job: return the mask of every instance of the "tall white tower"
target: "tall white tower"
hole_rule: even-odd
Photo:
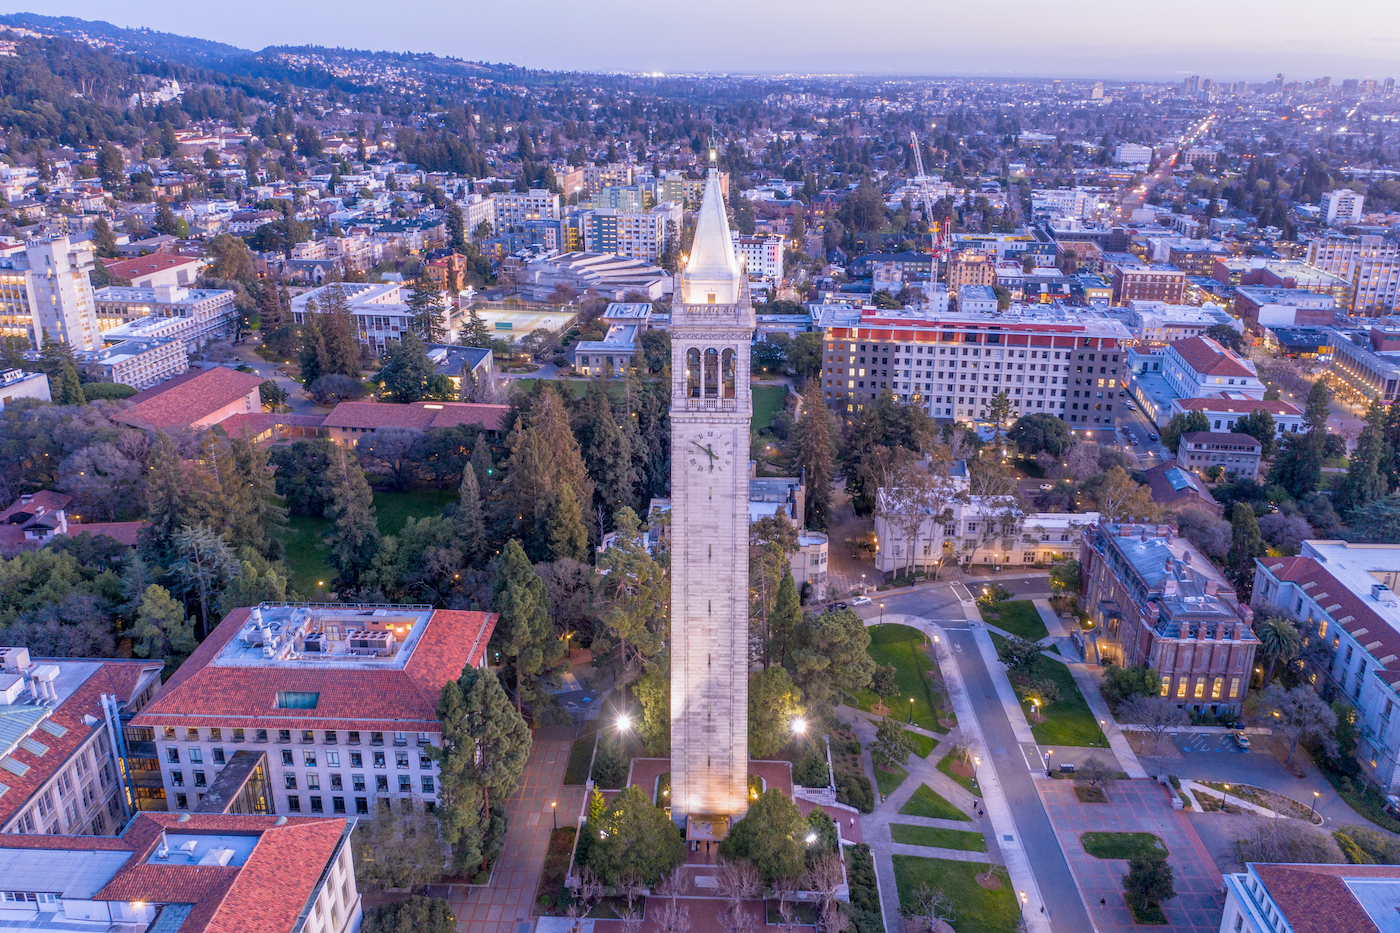
[[[671,644],[671,798],[673,819],[684,820],[688,839],[720,839],[747,810],[748,546],[748,472],[752,403],[750,387],[750,346],[756,323],[745,274],[733,247],[713,151],[690,256],[675,279],[671,324],[672,356],[671,436],[672,629]]]

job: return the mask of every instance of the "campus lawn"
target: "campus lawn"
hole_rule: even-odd
[[[988,851],[983,833],[922,826],[918,826],[893,823],[890,827],[893,843],[980,852]]]
[[[787,390],[784,386],[757,385],[752,387],[753,415],[750,430],[756,435],[768,429],[777,413],[782,410]]]
[[[1036,667],[1033,677],[1049,680],[1055,684],[1059,695],[1055,702],[1044,708],[1045,720],[1032,725],[1032,731],[1038,743],[1045,745],[1057,745],[1090,747],[1107,745],[1104,735],[1066,666],[1043,656]],[[1029,704],[1022,704],[1027,707],[1029,716]]]
[[[956,758],[951,752],[942,757],[936,765],[937,769],[961,785],[971,793],[980,796],[981,791],[975,778],[958,774],[953,771],[951,766]]]
[[[375,492],[374,499],[378,526],[381,535],[397,534],[409,518],[421,518],[440,514],[446,505],[457,498],[456,490],[421,489],[401,492]]]
[[[957,820],[971,822],[971,817],[964,813],[949,801],[922,783],[898,813],[905,815],[942,819]]]
[[[901,906],[910,906],[921,885],[926,884],[932,889],[941,892],[951,900],[957,917],[952,926],[959,933],[1014,933],[1020,912],[1011,885],[1003,879],[999,890],[988,890],[977,883],[976,876],[989,870],[991,866],[985,863],[963,862],[913,856],[893,855],[893,863]]]
[[[875,772],[882,799],[887,797],[896,790],[908,776],[908,771],[896,763],[891,771],[886,771],[876,766]]]
[[[932,753],[936,743],[933,738],[910,730],[906,730],[906,734],[914,748],[914,753],[917,757],[926,758]]]
[[[1001,603],[998,608],[984,617],[988,623],[1013,634],[1034,641],[1039,641],[1049,635],[1048,631],[1035,606],[1030,600],[1012,600]]]
[[[878,665],[895,665],[899,695],[886,701],[891,708],[891,716],[902,722],[910,722],[909,698],[914,697],[912,723],[945,735],[949,730],[938,722],[937,694],[928,672],[932,669],[932,663],[924,649],[924,634],[911,627],[897,624],[887,624],[870,627],[871,643],[866,651]],[[859,707],[869,712],[881,699],[868,689],[856,696]]]
[[[1080,840],[1087,854],[1102,859],[1129,859],[1140,856],[1149,857],[1166,857],[1168,852],[1162,840],[1154,834],[1141,832],[1086,832],[1081,835]]]

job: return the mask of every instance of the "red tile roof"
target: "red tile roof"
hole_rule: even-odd
[[[188,372],[130,397],[128,407],[114,418],[129,424],[165,430],[180,427],[189,427],[246,396],[261,385],[263,378],[253,373],[243,373],[224,367]]]
[[[142,257],[118,261],[104,261],[109,275],[124,279],[138,278],[158,272],[198,263],[195,258],[163,253],[153,253]]]
[[[1193,443],[1199,443],[1248,447],[1257,448],[1261,446],[1257,438],[1251,435],[1232,432],[1221,432],[1199,431],[1197,432],[1186,432],[1180,435],[1181,439]]]
[[[0,782],[9,789],[0,796],[0,825],[5,824],[23,809],[33,794],[52,778],[67,762],[70,756],[104,725],[100,696],[105,693],[116,695],[120,703],[128,703],[146,675],[157,676],[164,666],[162,661],[51,659],[31,658],[32,664],[59,663],[66,665],[97,664],[98,668],[50,713],[48,721],[65,729],[63,736],[56,736],[41,728],[34,735],[35,740],[48,748],[43,755],[37,755],[20,745],[10,752],[9,757],[28,767],[25,775],[17,775],[8,770],[1,772]],[[86,723],[85,716],[93,719],[93,726]]]
[[[328,428],[353,428],[371,430],[387,427],[401,427],[422,430],[470,425],[478,425],[488,431],[503,431],[508,424],[511,406],[486,404],[447,402],[417,402],[406,405],[377,402],[342,402],[325,418],[324,426]]]
[[[1248,399],[1232,399],[1221,397],[1205,397],[1203,398],[1180,398],[1174,400],[1175,404],[1188,411],[1194,410],[1235,414],[1249,414],[1257,410],[1265,410],[1274,415],[1302,415],[1302,410],[1297,406],[1280,401],[1271,401]]]
[[[80,524],[70,521],[68,527],[68,536],[74,536],[86,533],[96,536],[103,535],[110,537],[122,544],[132,547],[137,545],[140,532],[148,524],[144,521],[86,523]]]
[[[0,522],[7,522],[15,513],[37,514],[39,510],[53,511],[65,510],[72,500],[72,496],[47,490],[41,490],[30,495],[17,498],[10,506],[0,512]]]
[[[232,415],[219,423],[229,438],[243,438],[252,439],[279,426],[310,427],[319,427],[323,425],[326,416],[258,412]]]
[[[1345,883],[1347,879],[1400,881],[1400,866],[1327,864],[1253,864],[1253,869],[1295,933],[1379,933],[1379,928]]]
[[[251,608],[240,608],[230,613],[168,681],[157,698],[133,718],[134,724],[151,727],[216,725],[230,727],[439,732],[436,708],[442,686],[459,677],[466,666],[482,666],[497,617],[494,613],[445,610],[434,611],[402,669],[387,668],[375,670],[296,667],[270,663],[265,666],[222,666],[210,664],[250,618]],[[275,708],[278,691],[314,692],[320,694],[315,710]]]
[[[1265,558],[1259,562],[1279,581],[1293,583],[1319,605],[1332,621],[1355,638],[1382,665],[1374,670],[1375,676],[1392,686],[1400,682],[1400,670],[1386,668],[1400,658],[1400,635],[1360,597],[1332,575],[1319,561],[1310,557],[1297,556],[1273,559]]]
[[[1194,336],[1169,344],[1193,370],[1203,375],[1245,377],[1257,378],[1257,374],[1251,371],[1239,356],[1210,338],[1199,336]]]

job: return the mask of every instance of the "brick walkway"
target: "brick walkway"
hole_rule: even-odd
[[[1217,933],[1223,904],[1221,875],[1184,813],[1172,810],[1166,791],[1154,782],[1145,780],[1116,781],[1108,790],[1109,803],[1087,804],[1079,803],[1072,782],[1039,779],[1035,782],[1091,917],[1101,933],[1125,933],[1142,929],[1135,925],[1122,896],[1121,880],[1127,869],[1127,861],[1098,859],[1085,853],[1079,835],[1086,831],[1150,832],[1162,839],[1168,850],[1178,896],[1163,905],[1169,924],[1152,929],[1180,933]]]
[[[457,917],[459,933],[527,933],[531,928],[531,912],[552,828],[551,801],[557,801],[559,826],[573,825],[583,803],[583,787],[562,787],[562,781],[572,742],[557,729],[541,729],[536,732],[532,752],[517,793],[507,804],[508,828],[505,845],[489,886],[468,888],[455,887],[449,900]]]

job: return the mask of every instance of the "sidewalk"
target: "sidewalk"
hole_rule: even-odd
[[[1099,682],[1102,676],[1100,668],[1072,660],[1073,655],[1063,655],[1060,659],[1065,663],[1095,718],[1100,721],[1110,746],[1122,769],[1132,778],[1145,778],[1149,776],[1142,766],[1119,725],[1115,721],[1099,688]],[[1068,637],[1058,616],[1053,610],[1046,599],[1037,598],[1032,601],[1036,607],[1051,636],[1068,641]]]

